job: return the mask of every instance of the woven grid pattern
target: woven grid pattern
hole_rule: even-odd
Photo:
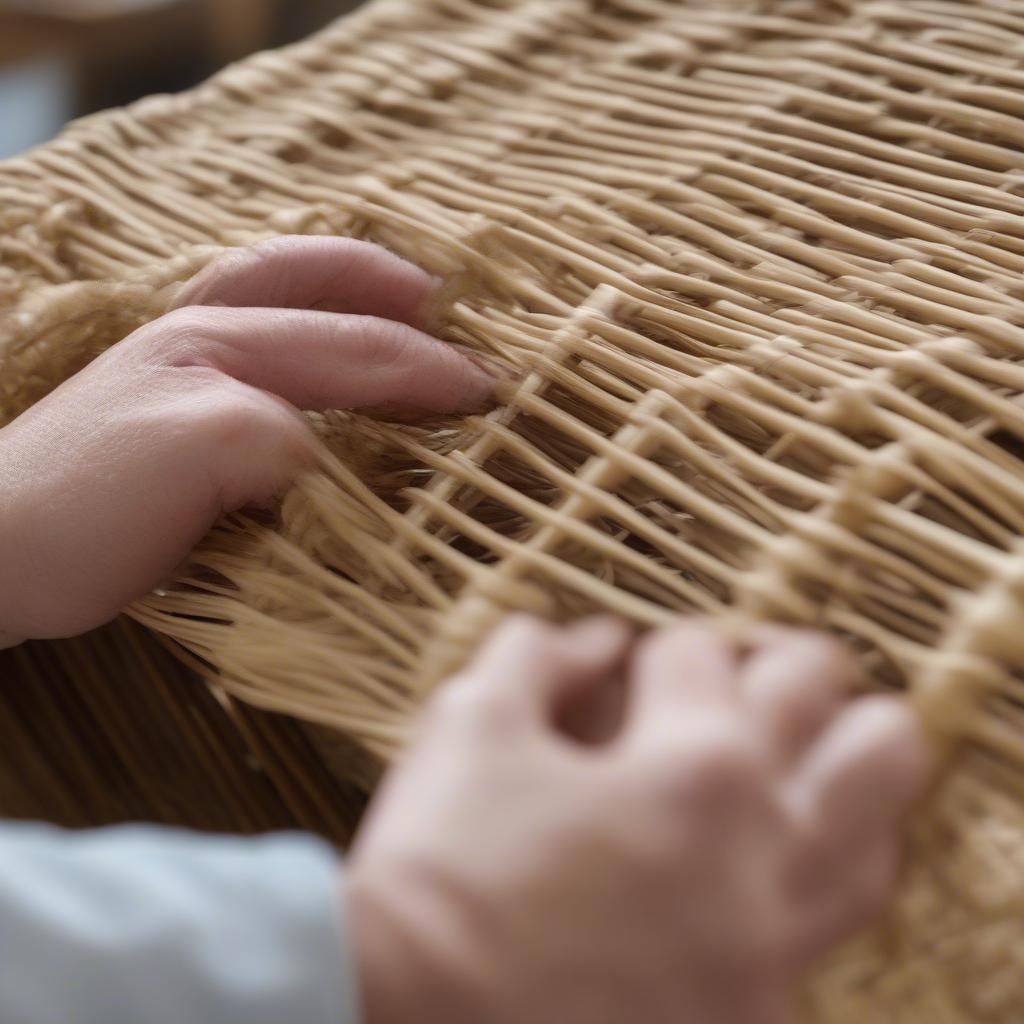
[[[811,993],[820,1020],[1019,1021],[1023,1000],[1024,854],[1022,707],[1024,356],[1024,3],[1016,0],[749,0],[383,0],[304,45],[244,62],[194,93],[95,118],[0,172],[0,294],[15,311],[1,327],[0,415],[9,417],[95,353],[165,308],[172,289],[221,246],[286,232],[340,233],[379,241],[451,280],[436,313],[443,336],[500,356],[516,368],[495,413],[471,420],[401,423],[341,412],[313,420],[327,443],[319,472],[298,483],[272,526],[241,514],[218,526],[179,581],[135,608],[138,619],[183,643],[234,697],[344,732],[384,759],[400,745],[423,697],[509,608],[566,616],[603,608],[652,625],[681,610],[831,627],[859,646],[875,686],[907,689],[940,744],[962,752],[916,837],[914,865],[888,931],[846,954]]]

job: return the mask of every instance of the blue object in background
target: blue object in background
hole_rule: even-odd
[[[5,158],[24,151],[53,137],[74,113],[74,84],[72,70],[65,61],[56,56],[0,68],[0,158]]]

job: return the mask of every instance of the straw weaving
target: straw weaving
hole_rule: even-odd
[[[286,497],[277,520],[242,514],[220,524],[176,580],[132,609],[135,619],[167,637],[231,699],[309,724],[317,764],[364,781],[400,747],[423,699],[509,609],[566,617],[601,609],[652,625],[682,611],[830,627],[858,646],[875,687],[906,690],[950,761],[946,778],[916,829],[909,875],[887,925],[827,966],[808,993],[810,1020],[932,1023],[1024,1020],[1024,473],[1024,2],[1013,0],[382,0],[298,47],[254,57],[184,97],[162,97],[75,124],[56,142],[0,168],[0,423],[167,306],[176,287],[221,248],[284,233],[335,233],[379,241],[449,281],[436,315],[443,337],[499,357],[514,368],[498,409],[484,417],[409,422],[341,412],[313,418],[326,443],[320,466]],[[331,735],[354,741],[366,758],[338,757]]]

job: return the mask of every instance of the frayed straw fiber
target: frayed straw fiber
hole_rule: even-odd
[[[293,488],[273,525],[243,514],[219,524],[178,581],[134,607],[135,619],[174,641],[232,702],[310,724],[301,795],[323,785],[314,766],[363,785],[400,745],[423,698],[509,608],[568,616],[603,608],[652,626],[683,610],[829,627],[858,645],[875,686],[906,690],[949,760],[948,774],[916,826],[908,875],[887,923],[822,969],[808,991],[809,1018],[824,1022],[1024,1022],[1024,547],[1024,0],[378,0],[364,12],[289,50],[257,56],[184,97],[160,98],[74,124],[58,141],[0,168],[0,303],[0,420],[11,417],[106,346],[165,309],[176,286],[222,247],[287,232],[336,233],[376,240],[450,279],[443,335],[514,363],[520,374],[498,410],[480,419],[401,423],[341,412],[313,419],[326,444],[320,469]],[[334,736],[356,742],[371,758],[337,763]]]

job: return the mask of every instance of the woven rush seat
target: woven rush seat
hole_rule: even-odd
[[[346,828],[327,808],[337,785],[366,789],[404,741],[424,699],[508,610],[565,618],[603,609],[652,626],[683,612],[831,628],[858,648],[873,688],[905,692],[945,757],[945,773],[914,827],[906,876],[886,922],[827,962],[807,986],[807,1019],[820,1022],[1013,1023],[1024,1019],[1024,402],[1024,0],[379,0],[304,43],[234,65],[197,90],[77,121],[55,142],[0,166],[0,424],[10,419],[108,346],[166,310],[177,286],[223,249],[286,233],[342,234],[379,242],[447,279],[437,313],[442,337],[501,357],[517,371],[487,416],[405,421],[343,411],[309,417],[325,443],[318,467],[288,493],[276,518],[240,512],[219,524],[174,581],[130,610],[210,684],[187,704],[208,761],[237,767],[245,746],[227,738],[231,718],[260,757],[288,761],[288,786],[246,791],[245,824],[261,828],[292,819],[338,836]],[[125,624],[54,654],[22,653],[22,666],[57,658],[71,675],[104,657],[108,675],[166,678],[177,670]],[[0,713],[0,741],[16,742],[26,717]],[[121,715],[163,714],[137,698]]]

